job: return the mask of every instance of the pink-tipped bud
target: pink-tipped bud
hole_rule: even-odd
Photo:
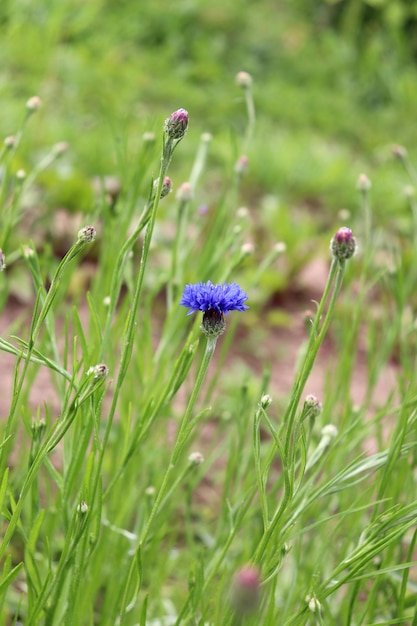
[[[356,186],[359,191],[366,192],[370,190],[372,186],[372,184],[370,180],[365,173],[361,173],[358,178],[356,185]]]
[[[177,192],[176,197],[179,202],[183,202],[184,203],[190,202],[193,198],[193,192],[191,184],[189,182],[186,182],[182,183]]]
[[[322,405],[318,398],[313,394],[308,394],[305,399],[304,405],[304,409],[305,417],[310,417],[314,419],[322,412]]]
[[[4,139],[4,147],[9,150],[10,150],[15,147],[16,147],[16,140],[15,136],[9,136]]]
[[[250,88],[252,84],[252,78],[250,74],[248,72],[244,71],[239,71],[236,75],[235,79],[238,86],[243,88],[244,89]]]
[[[79,230],[78,235],[78,243],[84,242],[85,243],[89,243],[93,242],[96,236],[96,231],[94,227],[92,226],[86,226]]]
[[[204,461],[204,457],[203,456],[200,452],[196,451],[196,452],[191,453],[188,458],[190,465],[195,466],[201,465]]]
[[[234,168],[236,173],[240,175],[246,174],[249,168],[249,160],[247,156],[243,155],[238,158],[238,159],[235,164]]]
[[[352,230],[346,227],[341,227],[334,236],[331,241],[330,248],[332,252],[334,258],[340,260],[338,261],[343,262],[349,259],[355,254],[356,248],[356,241],[352,234]]]
[[[167,196],[172,190],[172,182],[171,180],[167,175],[164,179],[161,191],[160,197],[161,199]],[[153,187],[154,191],[155,192],[156,192],[159,184],[159,178],[154,181]]]
[[[37,96],[33,96],[27,100],[26,105],[27,111],[30,113],[34,113],[34,112],[38,111],[41,106],[41,99]]]
[[[189,117],[188,113],[185,109],[181,108],[171,114],[170,117],[165,120],[164,131],[169,138],[174,140],[178,140],[184,137],[187,130],[189,121]]]
[[[247,565],[238,570],[235,575],[233,580],[231,592],[231,604],[238,614],[243,615],[250,613],[257,609],[260,603],[260,573],[257,567],[251,565]]]

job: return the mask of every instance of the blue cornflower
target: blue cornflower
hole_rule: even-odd
[[[233,310],[244,311],[249,308],[244,303],[248,298],[247,294],[243,291],[237,283],[233,283],[213,284],[210,280],[205,283],[187,284],[184,290],[180,304],[189,308],[188,315],[198,311],[204,312],[202,327],[203,332],[208,335],[213,336],[217,336],[223,332],[225,327],[224,316]]]

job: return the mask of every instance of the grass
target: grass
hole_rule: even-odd
[[[353,87],[355,103],[343,98],[344,73],[338,76],[342,92],[326,101],[326,83],[354,52],[328,32],[319,45],[309,41],[309,24],[294,21],[287,5],[278,31],[288,47],[278,51],[289,64],[273,85],[272,22],[263,20],[271,5],[239,13],[234,3],[184,4],[171,13],[160,2],[141,15],[145,21],[126,20],[127,10],[114,13],[106,29],[107,3],[78,4],[69,20],[68,5],[57,1],[46,14],[41,5],[25,14],[9,2],[2,7],[9,44],[2,49],[17,80],[4,89],[6,124],[17,138],[2,149],[0,240],[6,266],[1,273],[1,306],[6,315],[16,295],[27,304],[0,340],[2,359],[13,369],[12,386],[2,392],[0,433],[0,624],[148,625],[202,624],[225,625],[416,624],[416,404],[414,294],[416,258],[416,205],[412,187],[417,184],[413,151],[391,150],[395,106],[412,70],[405,66],[388,105],[380,95],[377,111],[367,110],[361,83]],[[293,313],[275,310],[273,297],[297,292],[299,272],[318,257],[329,265],[327,281],[313,303],[305,290],[298,293],[302,308],[312,308],[297,352],[291,389],[279,393],[274,384],[281,371],[280,353],[293,344],[275,342],[271,321],[290,330],[296,323]],[[188,317],[179,302],[186,283],[237,281],[249,296],[247,312],[231,311],[224,336],[206,336],[201,330],[201,312]],[[168,80],[149,85],[144,103],[156,103],[153,114],[127,114],[123,125],[121,110],[138,102],[131,88],[133,42],[139,41],[154,72],[161,77],[185,53],[180,28],[189,40],[197,32],[212,34],[209,63],[201,40],[193,37],[192,63],[177,63]],[[227,72],[248,49],[248,70],[260,70],[254,84],[241,87],[223,78],[224,31],[237,42]],[[348,259],[333,253],[343,207],[344,221],[357,239],[357,254]],[[190,109],[190,126],[184,137],[169,137],[163,122],[180,105]],[[69,74],[61,99],[48,98],[41,108],[22,105],[43,75],[43,96],[58,93],[64,67]],[[319,398],[306,392],[320,358],[327,359],[325,384]],[[67,218],[62,238],[52,210],[63,197],[74,221]],[[105,46],[105,39],[122,27],[130,34],[116,46]],[[312,54],[296,65],[290,43]],[[335,53],[317,70],[317,48]],[[174,179],[174,191],[161,198],[166,175]],[[24,33],[35,54],[29,56],[18,47]],[[393,87],[396,57],[386,69],[386,81]],[[309,80],[305,95],[294,87],[301,76]],[[118,184],[108,189],[104,175],[117,173]],[[362,374],[363,395],[358,402],[355,380]],[[394,139],[401,143],[408,133],[406,121]],[[237,167],[241,155],[249,155],[249,169]],[[93,67],[84,64],[103,51],[103,58]],[[212,100],[198,86],[209,80]],[[395,374],[392,389],[386,381],[387,368]],[[238,37],[240,28],[247,37],[247,50]],[[93,191],[90,175],[100,175]],[[264,39],[255,36],[266,22]],[[70,149],[57,142],[69,138]],[[47,379],[47,398],[40,386]],[[41,38],[37,25],[47,26]]]

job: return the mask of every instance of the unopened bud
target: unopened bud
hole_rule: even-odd
[[[363,173],[361,173],[358,178],[356,185],[357,189],[363,192],[365,192],[371,189],[372,185],[372,184],[369,178]]]
[[[239,71],[236,75],[235,79],[236,83],[238,86],[243,88],[244,89],[250,88],[253,82],[252,77],[248,72],[244,71]]]
[[[247,156],[243,155],[241,156],[240,156],[235,164],[235,172],[240,175],[246,174],[249,168],[249,160]]]
[[[85,515],[88,511],[88,507],[89,508],[86,502],[85,501],[81,501],[77,507],[77,513],[78,511],[81,515]]]
[[[15,136],[9,136],[4,139],[4,144],[5,148],[10,150],[16,146],[16,140]]]
[[[88,376],[92,375],[95,380],[100,380],[106,378],[109,372],[108,367],[104,364],[98,364],[98,365],[90,367],[87,372]]]
[[[41,100],[38,96],[34,96],[30,98],[29,98],[26,103],[26,107],[29,113],[33,113],[37,111],[41,106]]]
[[[19,181],[23,181],[26,177],[26,171],[23,169],[18,169],[16,173],[16,179]]]
[[[276,253],[278,254],[282,254],[286,252],[287,248],[286,244],[283,242],[279,242],[275,243],[273,248]]]
[[[6,261],[5,256],[2,250],[0,248],[0,271],[4,271],[6,268]]]
[[[319,613],[321,609],[321,604],[315,596],[309,596],[309,594],[306,598],[306,601],[308,605],[308,608],[314,613]]]
[[[189,117],[188,113],[185,109],[181,108],[171,114],[170,117],[165,120],[164,131],[169,138],[174,140],[178,140],[184,137],[187,130],[189,121]]]
[[[231,603],[233,607],[239,615],[244,615],[253,612],[259,607],[260,601],[260,573],[257,567],[249,565],[240,569],[235,575],[232,583],[231,596]]]
[[[190,202],[193,198],[193,191],[190,183],[189,182],[186,182],[182,183],[177,192],[176,197],[179,202],[181,202],[185,203]]]
[[[245,242],[247,243],[242,244],[241,249],[241,253],[245,256],[249,256],[253,254],[255,250],[255,248],[254,244],[250,242]]]
[[[352,230],[346,227],[341,227],[334,236],[331,241],[330,248],[332,252],[334,258],[340,260],[338,261],[343,262],[349,259],[355,254],[356,248],[356,241],[352,234]]]
[[[204,462],[204,458],[203,456],[200,452],[196,451],[196,452],[191,453],[188,458],[189,463],[193,466],[197,466],[203,463]]]
[[[82,242],[89,243],[93,242],[96,236],[96,231],[94,227],[92,226],[86,226],[79,230],[78,235],[78,242],[80,243]]]
[[[262,409],[265,409],[269,407],[272,402],[272,398],[270,394],[264,394],[261,399],[261,405]]]
[[[394,145],[392,149],[392,153],[394,157],[399,159],[400,160],[404,160],[407,156],[407,152],[406,148],[400,145]]]
[[[161,199],[168,195],[172,190],[172,182],[171,180],[167,175],[164,179],[161,191],[160,197]],[[159,178],[154,181],[153,186],[154,192],[156,192],[159,184]]]
[[[308,411],[308,417],[316,418],[322,411],[322,405],[316,396],[312,394],[308,394],[305,399],[304,405],[305,411]]]
[[[325,438],[329,439],[329,441],[337,437],[338,433],[338,430],[336,426],[332,424],[327,424],[322,428],[321,433],[322,437]]]

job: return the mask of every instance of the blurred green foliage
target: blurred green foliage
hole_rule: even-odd
[[[392,144],[405,144],[413,161],[417,161],[416,140],[417,75],[414,31],[417,18],[417,3],[404,0],[278,0],[211,0],[190,0],[139,2],[124,0],[3,0],[0,9],[0,95],[2,106],[0,133],[3,137],[14,133],[23,117],[26,98],[38,93],[44,105],[31,122],[19,150],[19,166],[28,169],[36,163],[40,153],[60,140],[70,144],[56,171],[42,175],[43,200],[51,210],[60,205],[71,210],[92,210],[94,203],[90,185],[94,176],[117,175],[125,187],[135,180],[144,131],[155,131],[158,137],[164,119],[174,108],[185,107],[190,113],[190,129],[179,160],[173,166],[174,189],[187,179],[201,132],[209,131],[214,136],[199,202],[218,203],[225,179],[242,150],[248,153],[250,168],[238,201],[257,215],[261,246],[267,231],[279,240],[289,236],[288,249],[296,249],[279,211],[264,215],[261,208],[270,198],[294,212],[293,223],[302,221],[326,237],[340,224],[339,210],[348,209],[354,228],[359,206],[356,179],[363,170],[371,179],[376,224],[394,231],[407,229],[409,214],[402,191],[407,179],[392,158]],[[244,98],[233,77],[242,68],[253,75],[257,122],[252,143],[247,147],[243,140],[246,118]],[[290,265],[299,266],[299,256]]]

